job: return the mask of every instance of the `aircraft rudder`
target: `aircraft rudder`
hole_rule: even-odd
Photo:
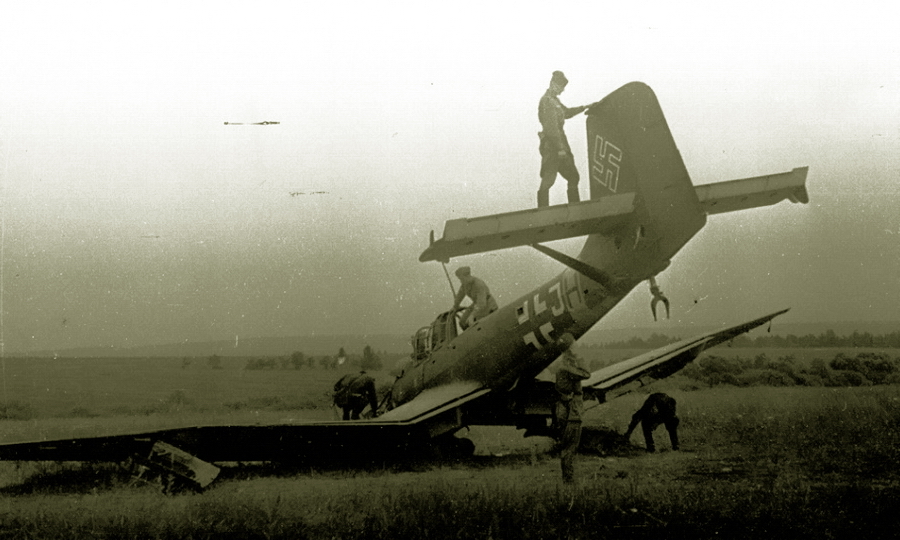
[[[616,245],[624,245],[627,236],[634,248],[654,246],[650,251],[636,256],[647,263],[651,260],[664,260],[674,255],[707,221],[681,156],[677,148],[655,93],[647,84],[633,81],[621,87],[590,107],[586,124],[588,144],[588,174],[591,200],[626,193],[635,193],[634,212],[629,231],[622,231]]]

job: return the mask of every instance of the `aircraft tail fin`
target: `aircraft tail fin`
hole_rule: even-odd
[[[428,247],[420,256],[420,261],[437,260],[447,262],[452,257],[519,246],[532,245],[579,236],[589,236],[579,257],[581,262],[606,274],[635,282],[657,274],[665,268],[673,255],[705,225],[707,215],[773,204],[785,199],[805,203],[808,199],[805,188],[806,168],[798,168],[790,172],[695,187],[692,183],[655,95],[646,84],[635,82],[623,86],[589,108],[587,117],[589,201],[471,218],[459,218],[446,222],[443,238],[435,240],[433,232]]]
[[[589,239],[582,254],[582,260],[591,260],[615,273],[636,276],[639,268],[649,269],[652,275],[664,268],[672,256],[705,225],[706,216],[653,90],[643,83],[633,82],[620,88],[590,107],[586,124],[588,141],[590,198],[594,200],[634,193],[634,212],[629,222],[613,235],[595,235]]]

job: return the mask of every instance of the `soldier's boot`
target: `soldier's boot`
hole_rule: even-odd
[[[577,186],[574,187],[570,186],[567,191],[568,197],[568,203],[575,203],[580,202],[580,195]]]
[[[549,190],[539,189],[537,193],[537,204],[538,208],[547,207],[549,206]]]
[[[642,425],[643,429],[646,446],[646,451],[649,453],[655,453],[655,447],[654,440],[652,434],[652,429],[647,428]]]

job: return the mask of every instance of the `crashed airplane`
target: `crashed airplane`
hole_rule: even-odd
[[[586,121],[589,150],[590,201],[447,222],[441,239],[433,236],[419,260],[448,262],[452,257],[528,245],[565,265],[561,274],[462,330],[456,313],[444,312],[414,335],[412,357],[389,391],[384,412],[374,419],[338,422],[312,422],[271,425],[214,425],[78,438],[0,443],[0,460],[109,461],[137,463],[140,470],[197,488],[206,487],[217,475],[216,462],[309,462],[365,452],[368,457],[402,456],[414,451],[441,449],[455,453],[473,450],[472,442],[456,436],[463,427],[475,425],[510,425],[526,430],[526,434],[546,434],[556,394],[551,384],[536,377],[562,353],[556,341],[565,332],[579,339],[640,284],[665,270],[673,257],[706,223],[708,215],[776,204],[784,200],[807,203],[806,169],[694,187],[654,94],[646,84],[636,82],[625,85],[590,107]],[[584,383],[585,399],[608,400],[636,385],[673,374],[708,349],[770,321],[787,309],[736,325],[690,338],[595,371]],[[579,256],[571,257],[543,244],[550,241],[581,236],[587,237]]]

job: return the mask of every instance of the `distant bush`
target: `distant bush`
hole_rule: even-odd
[[[215,369],[223,369],[222,362],[222,358],[219,356],[214,354],[207,358],[207,364],[210,368]]]
[[[374,352],[372,348],[368,345],[365,345],[363,352],[363,357],[361,363],[361,369],[366,370],[380,370],[382,367],[382,362],[380,356]]]
[[[826,382],[826,386],[832,386],[839,387],[850,386],[854,387],[863,386],[868,386],[872,384],[863,374],[857,371],[849,370],[834,370]]]
[[[876,335],[866,332],[862,333],[856,332],[846,336],[839,336],[832,329],[818,335],[809,334],[804,336],[789,335],[765,335],[753,337],[746,335],[740,335],[730,341],[732,347],[753,348],[785,348],[855,347],[900,348],[900,331],[893,332],[883,335]],[[606,342],[601,345],[606,349],[651,349],[679,341],[680,337],[671,337],[654,333],[646,339],[635,337],[625,340]]]
[[[164,410],[180,410],[187,406],[192,404],[194,402],[188,396],[185,390],[180,389],[172,392],[167,397],[163,399],[161,404]]]
[[[258,359],[253,359],[247,360],[245,367],[246,370],[253,370],[276,369],[277,365],[275,358],[260,358]]]
[[[710,386],[714,386],[724,384],[736,386],[743,386],[737,377],[746,367],[746,361],[739,358],[731,359],[713,355],[705,358],[701,361],[694,362],[685,367],[682,372],[685,376],[704,383]]]
[[[33,407],[29,404],[16,401],[11,401],[1,404],[0,405],[0,419],[9,420],[31,420],[36,416]]]
[[[303,353],[299,351],[296,351],[291,354],[290,361],[294,369],[301,369],[305,364],[306,360]]]
[[[101,414],[91,411],[84,407],[75,407],[70,411],[69,416],[76,418],[92,418],[99,417]]]
[[[257,411],[263,410],[272,411],[283,411],[303,409],[309,409],[313,410],[317,409],[328,408],[331,403],[320,402],[307,398],[299,398],[288,400],[280,396],[265,396],[224,403],[224,406],[231,411],[246,411],[244,410]]]
[[[889,358],[886,354],[880,353],[867,353],[859,353],[855,358],[849,358],[842,354],[838,354],[830,363],[831,369],[854,371],[861,373],[870,381],[874,384],[883,384],[886,379],[892,374],[898,371],[898,362]]]
[[[681,374],[706,386],[729,385],[742,387],[751,386],[770,386],[774,387],[799,386],[853,387],[886,384],[900,384],[900,359],[891,359],[887,354],[864,352],[852,358],[839,353],[829,362],[816,358],[807,366],[800,365],[793,356],[785,356],[772,361],[762,354],[751,360],[739,357],[727,358],[711,355],[690,364],[682,370]]]
[[[737,380],[741,383],[739,386],[766,386],[779,387],[794,386],[797,384],[795,379],[782,371],[770,369],[751,369],[737,376]]]
[[[817,374],[813,373],[802,372],[798,375],[799,379],[798,385],[803,386],[814,387],[818,387],[825,386],[825,379],[821,376]]]

